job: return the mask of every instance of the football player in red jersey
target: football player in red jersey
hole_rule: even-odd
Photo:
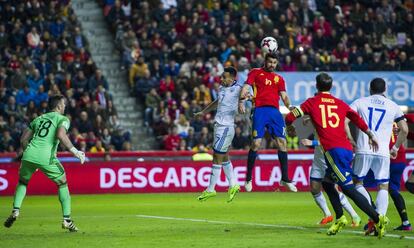
[[[378,141],[370,130],[363,119],[343,101],[333,96],[329,93],[332,87],[332,79],[327,73],[319,73],[316,78],[316,86],[318,93],[313,97],[309,98],[298,107],[294,108],[285,118],[288,132],[294,132],[293,122],[304,114],[309,115],[315,128],[324,152],[326,162],[328,166],[326,173],[327,180],[332,180],[338,184],[341,188],[343,193],[354,201],[356,205],[370,217],[375,222],[379,238],[383,237],[385,233],[385,226],[388,221],[384,215],[379,215],[364,196],[356,190],[352,180],[352,173],[351,164],[353,155],[352,150],[352,146],[347,137],[345,130],[345,119],[348,118],[367,135],[374,151],[378,150]],[[327,231],[327,235],[334,235],[338,232],[348,223],[342,209],[338,193],[333,183],[331,183],[331,188],[326,190],[335,211],[336,217],[336,221]]]
[[[252,141],[248,155],[246,180],[245,187],[246,191],[252,191],[252,173],[257,155],[258,150],[266,130],[276,142],[278,149],[278,156],[282,170],[282,178],[280,184],[287,187],[291,191],[296,192],[297,190],[295,186],[288,177],[288,162],[287,145],[285,135],[285,124],[282,115],[279,110],[279,99],[280,97],[288,109],[290,106],[290,100],[286,92],[285,82],[283,78],[274,72],[278,63],[277,55],[273,53],[267,53],[265,56],[265,62],[263,68],[255,68],[251,70],[241,92],[241,99],[249,98],[249,88],[253,87],[253,93],[252,100],[255,106],[252,116]],[[242,102],[239,106],[239,112],[244,113],[244,105]]]

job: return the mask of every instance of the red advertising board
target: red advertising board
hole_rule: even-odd
[[[124,193],[182,192],[195,192],[204,190],[208,185],[211,169],[211,162],[175,161],[148,161],[144,162],[126,161],[115,161],[113,162],[89,162],[84,165],[77,163],[64,163],[65,168],[71,193],[78,194]],[[277,190],[284,191],[285,189],[279,186],[281,175],[279,161],[258,161],[254,173],[253,187],[255,191],[273,191]],[[300,191],[309,191],[309,176],[311,160],[289,160],[289,174]],[[0,195],[13,195],[18,179],[18,163],[13,163],[0,164]],[[41,172],[36,172],[29,183],[28,194],[55,194],[57,190],[53,183],[46,178]],[[246,160],[233,160],[235,179],[241,186],[244,182],[246,169]],[[219,192],[227,190],[227,183],[223,172],[216,188]],[[414,160],[410,160],[405,170],[402,180],[406,180],[408,176],[414,169]]]

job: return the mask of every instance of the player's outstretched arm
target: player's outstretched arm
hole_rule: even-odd
[[[75,148],[67,135],[66,130],[64,127],[59,127],[56,135],[57,137],[64,146],[76,157],[80,160],[81,164],[83,164],[85,160],[85,153]]]
[[[208,113],[213,110],[217,108],[218,104],[218,100],[216,98],[216,100],[207,105],[202,111],[194,113],[194,117],[201,116]]]
[[[398,134],[397,139],[393,147],[391,148],[390,153],[392,159],[396,158],[399,148],[403,142],[407,139],[407,136],[409,132],[407,122],[403,119],[399,121],[398,120],[397,125],[399,130]]]
[[[247,84],[244,84],[241,90],[240,95],[240,99],[245,100],[245,99],[249,99],[252,98],[248,95],[250,95],[250,87],[251,87],[250,85],[246,83]]]
[[[281,91],[279,94],[285,106],[290,110],[291,110],[290,107],[291,109],[291,104],[290,99],[287,94],[286,91]]]

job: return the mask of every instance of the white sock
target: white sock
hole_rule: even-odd
[[[403,221],[403,223],[401,224],[405,225],[409,225],[410,223],[408,220],[407,221]]]
[[[352,218],[357,217],[358,217],[358,215],[355,211],[352,206],[349,202],[347,198],[342,192],[338,192],[339,194],[340,201],[342,205],[342,207],[350,214]]]
[[[229,186],[232,187],[234,186],[233,173],[233,166],[231,162],[232,161],[226,161],[228,162],[223,162],[222,164],[224,172],[229,183]]]
[[[323,212],[325,216],[325,217],[330,216],[332,215],[327,205],[326,199],[325,198],[322,192],[319,193],[315,195],[312,194],[316,203],[320,208]]]
[[[217,182],[217,181],[220,177],[221,173],[221,168],[222,166],[218,164],[213,164],[210,178],[209,185],[207,189],[208,192],[213,192],[215,190],[215,186]]]
[[[387,211],[389,201],[388,198],[388,190],[382,189],[381,188],[378,192],[376,200],[377,212],[380,214],[385,215]]]
[[[371,206],[371,198],[369,194],[365,188],[364,189],[363,185],[359,185],[355,186],[355,189],[363,195],[368,201]]]

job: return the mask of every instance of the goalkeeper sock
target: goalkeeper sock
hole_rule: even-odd
[[[278,151],[278,157],[281,167],[282,177],[282,181],[288,182],[292,182],[289,180],[288,173],[288,153],[284,151]]]
[[[252,173],[255,163],[256,158],[257,156],[257,152],[250,149],[248,155],[248,161],[247,170],[246,181],[251,181],[252,179]]]
[[[63,215],[64,218],[69,218],[70,220],[71,208],[71,199],[67,184],[62,184],[64,185],[60,185],[58,191],[59,200],[61,204]]]
[[[322,183],[323,188],[328,196],[333,208],[335,212],[336,218],[337,219],[341,218],[343,214],[343,211],[342,206],[340,201],[338,192],[336,189],[334,184],[333,183],[323,182]]]
[[[22,205],[22,203],[25,197],[26,193],[27,185],[23,184],[24,183],[19,182],[16,188],[14,200],[13,206],[14,210],[16,209],[20,209]]]
[[[343,207],[349,214],[352,218],[358,217],[358,215],[349,202],[345,195],[341,192],[339,192],[339,195],[341,203]]]
[[[326,199],[325,198],[322,192],[317,193],[319,194],[314,195],[312,194],[313,197],[316,203],[320,208],[323,212],[325,216],[325,217],[329,216],[333,215],[332,214],[329,209],[327,205]]]
[[[220,177],[221,173],[221,168],[222,166],[218,164],[213,164],[208,188],[207,189],[208,192],[213,192],[215,190],[215,186],[217,182]]]
[[[233,166],[230,160],[229,161],[223,162],[222,165],[224,172],[229,183],[229,186],[232,187],[234,186],[233,173]]]

